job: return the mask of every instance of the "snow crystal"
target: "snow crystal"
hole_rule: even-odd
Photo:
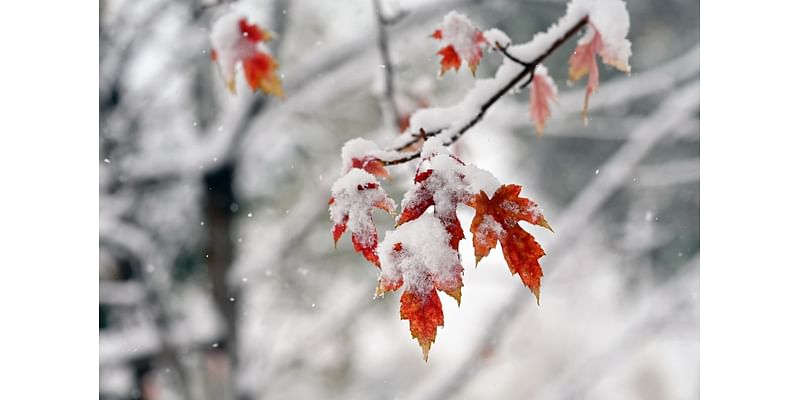
[[[399,226],[396,230],[387,232],[384,239],[378,246],[378,253],[381,264],[381,280],[397,283],[402,277],[407,289],[419,293],[425,292],[430,289],[433,281],[442,282],[454,282],[460,279],[459,273],[461,269],[457,267],[460,263],[458,252],[450,247],[448,243],[450,235],[442,224],[439,219],[429,214],[424,214],[418,218]],[[399,252],[394,248],[398,242],[403,246]]]

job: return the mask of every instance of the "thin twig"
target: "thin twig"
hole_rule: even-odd
[[[502,46],[497,42],[495,42],[495,48],[501,52],[504,56],[517,63],[523,66],[524,67],[529,67],[529,63],[527,63],[508,53],[507,48]]]
[[[393,66],[389,49],[388,36],[386,27],[391,21],[385,17],[379,0],[373,0],[375,15],[376,15],[378,35],[378,44],[384,68],[384,92],[385,102],[391,114],[395,126],[399,131],[402,124],[402,119],[394,95],[394,81]]]

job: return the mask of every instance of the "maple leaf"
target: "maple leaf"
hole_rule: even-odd
[[[438,328],[445,323],[440,299],[436,290],[445,292],[460,302],[463,270],[458,252],[447,244],[445,227],[439,219],[428,213],[388,233],[384,240],[378,247],[382,267],[380,279],[376,294],[382,296],[384,292],[397,290],[405,284],[405,289],[401,297],[400,318],[408,321],[412,337],[418,341],[426,361],[431,345],[435,340]]]
[[[482,32],[473,26],[472,22],[468,18],[461,14],[451,10],[444,18],[442,27],[438,29],[431,35],[434,39],[442,42],[443,47],[436,53],[442,57],[440,61],[440,76],[450,69],[459,70],[462,62],[462,59],[466,61],[474,77],[477,67],[483,55],[482,47],[488,44]]]
[[[554,102],[557,92],[557,87],[548,73],[546,67],[542,66],[537,66],[536,70],[533,76],[533,81],[530,92],[530,115],[536,126],[538,136],[543,134],[545,122],[551,115],[549,108],[549,103]]]
[[[211,58],[218,66],[220,73],[228,88],[232,93],[236,92],[235,70],[238,64],[242,64],[246,81],[253,91],[259,90],[283,98],[283,92],[280,79],[277,73],[279,64],[268,52],[264,44],[271,40],[271,34],[254,24],[249,23],[245,17],[233,12],[220,18],[214,25],[211,35],[212,49]]]
[[[372,208],[380,208],[393,215],[396,207],[394,202],[379,185],[373,176],[361,169],[352,169],[333,184],[332,195],[329,201],[329,209],[331,218],[334,223],[332,233],[335,245],[348,228],[352,233],[352,241],[355,251],[360,253],[369,261],[380,269],[380,263],[376,251],[378,244],[378,235],[373,219]]]
[[[623,41],[622,51],[620,51],[620,45],[615,46],[613,51],[611,46],[607,46],[599,32],[590,23],[584,36],[579,39],[576,49],[569,60],[569,77],[570,81],[576,81],[580,79],[588,73],[588,78],[582,116],[585,124],[588,120],[588,104],[590,96],[596,91],[599,85],[599,71],[596,60],[596,54],[600,55],[604,63],[612,66],[624,72],[629,73],[630,69],[628,64],[627,57],[630,51],[630,43],[626,40]]]
[[[475,215],[469,230],[473,233],[473,245],[477,262],[489,254],[499,241],[501,245],[505,259],[512,274],[518,274],[523,282],[534,294],[539,302],[541,278],[543,274],[539,259],[546,254],[533,237],[519,226],[519,221],[524,221],[550,229],[549,225],[535,203],[528,199],[519,197],[521,186],[512,184],[500,186],[490,199],[484,190],[472,197],[468,204],[475,209]]]
[[[444,317],[441,302],[436,290],[432,289],[426,293],[421,295],[411,291],[405,291],[400,298],[401,306],[400,311],[401,319],[409,320],[410,330],[413,338],[417,339],[422,349],[424,360],[427,361],[430,348],[435,339],[438,327],[444,325]]]

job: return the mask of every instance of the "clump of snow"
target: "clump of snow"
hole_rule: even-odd
[[[402,280],[406,284],[406,289],[418,293],[427,293],[436,281],[441,284],[460,282],[460,274],[462,270],[458,252],[449,246],[448,241],[450,236],[439,219],[429,214],[424,214],[418,218],[402,225],[393,231],[387,232],[384,239],[378,246],[378,253],[381,264],[381,281],[386,282],[398,282]]]
[[[498,179],[491,173],[487,171],[470,164],[462,167],[462,172],[468,184],[467,191],[472,194],[477,194],[483,191],[490,197],[492,196],[501,185]]]
[[[231,12],[224,15],[215,22],[210,35],[210,39],[213,51],[216,52],[216,61],[219,65],[220,71],[225,82],[229,82],[235,80],[235,73],[236,63],[241,59],[248,55],[252,51],[241,39],[241,32],[239,26],[239,22],[244,16],[238,12]]]
[[[506,47],[511,44],[511,40],[506,33],[501,30],[497,28],[491,28],[491,29],[484,31],[483,35],[486,40],[491,48],[493,48],[497,45],[502,47]]]
[[[341,150],[342,165],[341,174],[345,174],[353,168],[353,160],[368,161],[373,159],[378,160],[382,159],[385,153],[378,145],[371,141],[359,137],[350,140],[345,143]]]
[[[435,155],[440,153],[444,153],[449,154],[449,152],[442,142],[438,137],[432,137],[427,139],[423,145],[420,155],[423,160],[428,159]]]
[[[355,236],[365,238],[372,235],[375,230],[372,218],[372,207],[378,207],[393,211],[397,208],[395,203],[380,186],[374,176],[361,169],[352,169],[336,181],[332,187],[332,195],[333,201],[329,209],[331,220],[336,224],[347,223],[347,227]]]
[[[631,54],[631,44],[627,37],[630,23],[628,13],[625,4],[622,0],[596,0],[589,10],[589,19],[592,25],[599,33],[602,39],[603,47],[601,54],[606,62],[613,65],[624,71],[630,71],[628,60]]]

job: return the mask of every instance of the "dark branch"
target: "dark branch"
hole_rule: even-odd
[[[503,87],[483,104],[477,114],[470,120],[468,124],[458,130],[450,140],[444,143],[445,146],[452,144],[481,120],[490,107],[509,91],[525,78],[531,75],[537,66],[576,33],[588,23],[588,15],[576,23],[573,27],[557,40],[541,55],[535,59],[529,62],[515,61],[526,67],[513,78]],[[421,155],[419,150],[401,158],[392,160],[384,160],[384,165],[398,165],[416,159]],[[390,150],[396,151],[400,151],[417,142],[421,137],[415,134],[409,142]],[[440,134],[442,130],[430,131],[426,133],[426,137],[431,137]],[[508,54],[504,51],[504,55]]]
[[[523,66],[524,67],[529,67],[529,63],[527,63],[508,53],[507,48],[500,45],[499,43],[495,42],[495,48],[499,50],[504,56],[517,63]]]

